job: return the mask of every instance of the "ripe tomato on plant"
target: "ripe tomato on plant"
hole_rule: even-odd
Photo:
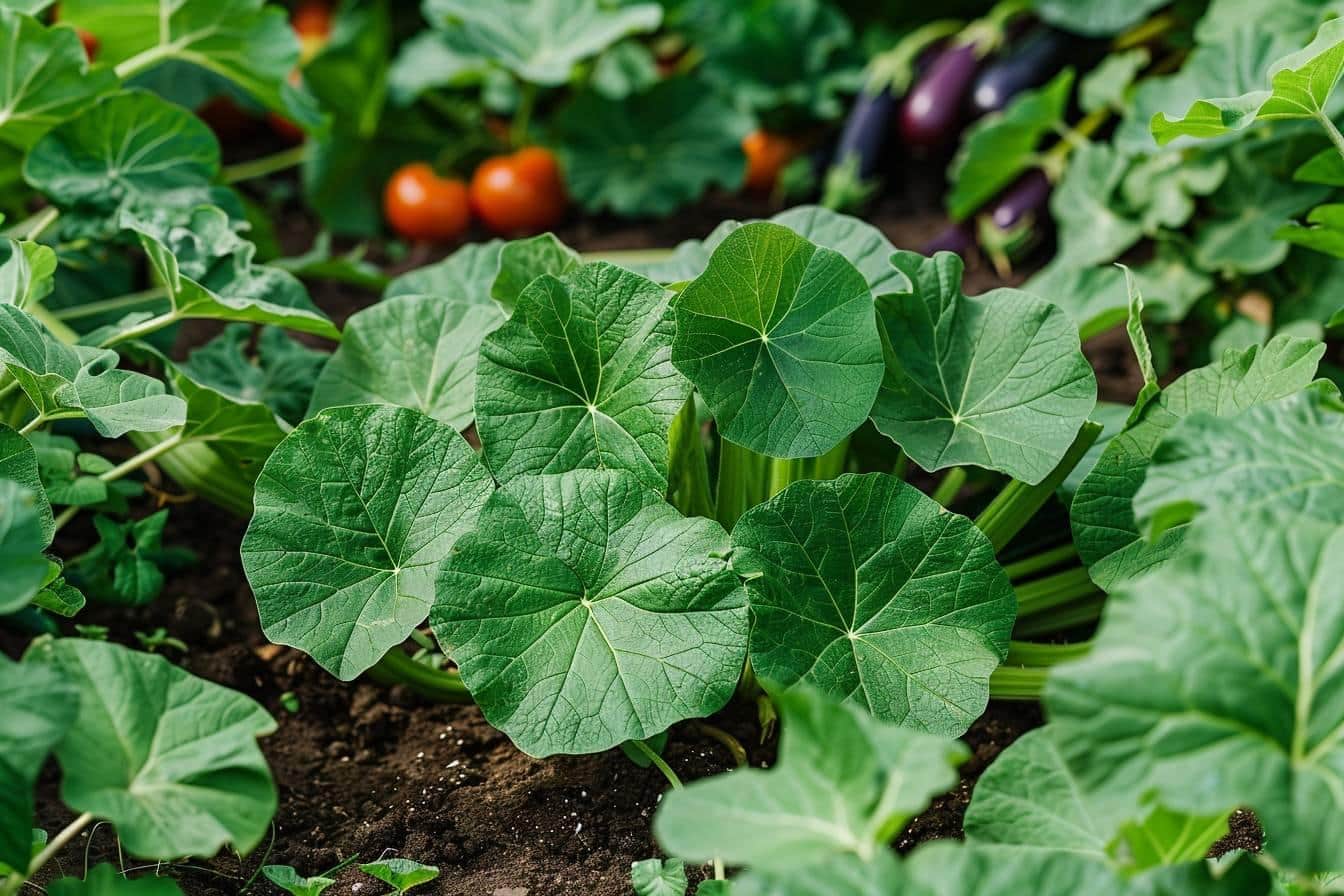
[[[742,148],[747,158],[747,168],[743,186],[748,191],[765,193],[772,190],[782,170],[802,149],[798,141],[789,137],[759,129],[747,135],[742,142]]]
[[[540,147],[525,147],[511,154],[490,157],[478,166],[471,181],[470,196],[472,209],[492,231],[508,235],[541,232],[557,224],[563,217],[568,201],[558,163],[552,152]]]
[[[299,38],[301,48],[300,65],[305,64],[323,48],[329,39],[332,28],[333,14],[330,4],[316,0],[309,0],[298,5],[291,14],[291,26]]]
[[[461,237],[470,224],[470,204],[466,185],[459,179],[442,177],[426,162],[413,162],[399,168],[386,183],[383,200],[385,217],[394,230],[404,238],[417,241],[447,242]]]

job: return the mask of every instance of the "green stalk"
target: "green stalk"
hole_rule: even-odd
[[[1086,421],[1059,464],[1038,484],[1030,485],[1014,479],[998,494],[976,519],[976,524],[989,539],[997,551],[1001,551],[1021,530],[1050,498],[1100,435],[1103,426],[1091,421]]]
[[[698,516],[713,519],[715,515],[715,506],[710,494],[708,466],[696,409],[695,399],[693,394],[673,419],[669,432],[669,501],[685,516]]]
[[[165,287],[160,286],[99,301],[91,302],[58,311],[51,312],[52,316],[61,321],[67,321],[120,310],[147,304],[168,299]]]
[[[383,685],[404,684],[418,695],[441,702],[462,703],[474,702],[471,694],[456,671],[440,670],[416,661],[399,648],[393,648],[367,672],[369,677]]]
[[[308,143],[304,142],[296,146],[270,155],[224,167],[221,171],[221,181],[226,184],[233,184],[262,177],[290,169],[304,163],[309,153]]]
[[[1092,596],[1073,601],[1032,616],[1026,619],[1019,619],[1013,630],[1014,636],[1022,638],[1044,636],[1093,622],[1100,618],[1106,599],[1105,595],[1097,594]]]
[[[54,206],[47,206],[4,231],[4,236],[15,240],[36,240],[60,217],[60,211]]]
[[[26,879],[30,879],[49,861],[54,857],[90,823],[94,820],[94,815],[86,812],[79,816],[55,836],[34,858],[28,867],[26,874],[16,871],[10,874],[3,884],[0,884],[0,894],[7,896],[18,893]]]
[[[1092,582],[1086,569],[1080,566],[1015,586],[1018,602],[1018,619],[1026,618],[1068,603],[1102,594],[1101,590]]]
[[[716,508],[718,522],[730,531],[737,520],[746,510],[767,498],[771,459],[724,439],[720,439]]]
[[[674,790],[682,790],[683,784],[679,777],[659,754],[643,740],[633,740],[629,742],[634,749],[644,755],[664,776]]]
[[[1093,647],[1092,641],[1060,644],[1050,644],[1027,641],[1014,640],[1010,642],[1008,655],[1004,665],[1037,668],[1046,668],[1086,656]]]
[[[991,699],[1018,701],[1039,701],[1049,672],[1049,668],[1030,668],[1010,666],[1000,666],[991,674],[989,682],[989,695]]]
[[[579,253],[584,263],[603,261],[620,266],[636,266],[667,261],[672,255],[674,250],[662,248],[650,249],[602,250]]]
[[[1019,561],[1005,565],[1004,569],[1011,581],[1016,582],[1038,573],[1077,559],[1078,555],[1076,547],[1072,543],[1068,543],[1059,547],[1047,550]]]
[[[181,430],[148,447],[121,464],[99,475],[98,480],[104,482],[113,482],[138,469],[183,444]],[[69,506],[54,520],[54,531],[59,531],[75,517],[81,508],[77,506]]]
[[[967,471],[961,467],[954,467],[946,473],[935,489],[931,497],[944,508],[948,508],[960,492],[967,479]]]
[[[510,129],[510,139],[515,149],[525,146],[532,113],[537,97],[538,89],[535,84],[524,82],[520,84],[519,102],[515,110]]]

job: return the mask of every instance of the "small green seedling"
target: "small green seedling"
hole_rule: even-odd
[[[301,877],[294,867],[286,865],[267,865],[262,868],[263,875],[275,886],[294,896],[317,896],[334,883],[333,879],[323,876]]]
[[[396,896],[401,896],[414,887],[430,882],[439,876],[439,868],[403,858],[392,858],[359,865],[360,870],[392,887]]]
[[[683,860],[676,859],[664,859],[652,858],[643,861],[633,862],[631,866],[631,883],[636,896],[686,896],[688,885],[688,881]]]

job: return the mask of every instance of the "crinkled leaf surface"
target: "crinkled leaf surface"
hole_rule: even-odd
[[[178,397],[165,394],[164,383],[143,374],[116,369],[118,354],[109,350],[67,345],[54,338],[39,321],[15,306],[0,303],[0,359],[38,411],[53,419],[86,416],[101,435],[112,439],[131,431],[158,432],[181,424],[185,417],[185,403]]]
[[[1187,223],[1195,212],[1195,197],[1207,196],[1219,188],[1228,174],[1228,164],[1224,156],[1213,154],[1187,154],[1177,151],[1163,151],[1144,157],[1134,164],[1125,175],[1120,192],[1126,204],[1136,212],[1141,225],[1146,233],[1154,233],[1164,229],[1179,229]]]
[[[247,696],[196,677],[155,655],[138,652],[110,643],[80,639],[60,639],[40,647],[33,658],[53,666],[79,691],[79,716],[55,751],[62,770],[61,796],[69,807],[111,821],[127,851],[139,857],[167,860],[185,855],[211,856],[227,843],[244,854],[258,844],[266,833],[277,804],[275,785],[255,739],[275,731],[275,720],[258,704]]]
[[[636,896],[686,896],[688,882],[684,862],[679,859],[662,859],[655,858],[632,863],[631,872],[631,883]]]
[[[501,255],[506,241],[495,239],[486,242],[466,244],[439,262],[412,270],[393,279],[384,292],[384,299],[406,294],[434,295],[453,300],[487,304],[491,302],[493,285],[500,271]]]
[[[138,877],[128,877],[110,863],[102,863],[90,869],[83,880],[72,876],[55,879],[47,887],[48,896],[181,896],[182,892],[178,885],[172,878],[149,875]]]
[[[412,408],[458,430],[466,429],[474,417],[477,356],[482,340],[505,320],[497,305],[453,300],[431,295],[397,295],[354,314],[348,319],[340,346],[325,365],[314,388],[309,409],[310,414],[332,406],[360,404],[386,404]]]
[[[1224,812],[1238,806],[1250,806],[1266,830],[1265,849],[1281,866],[1308,872],[1336,869],[1344,821],[1341,781],[1344,765],[1341,643],[1344,639],[1344,529],[1285,509],[1263,509],[1200,517],[1180,554],[1157,571],[1111,595],[1093,651],[1084,659],[1053,671],[1045,691],[1052,718],[1073,723],[1080,749],[1070,763],[1090,790],[1154,790],[1164,806],[1192,813]]]
[[[845,475],[830,481],[800,480],[744,514],[733,527],[733,569],[747,581],[754,622],[751,644],[752,667],[761,678],[786,686],[803,681],[838,699],[852,701],[886,721],[935,734],[958,736],[983,712],[989,696],[989,675],[1005,657],[1016,610],[1015,597],[989,540],[966,518],[949,512],[915,488],[887,474]]]
[[[26,868],[31,858],[34,806],[33,789],[49,753],[61,739],[74,719],[78,708],[78,696],[75,688],[54,670],[37,663],[16,663],[0,655],[0,861],[12,868]]]
[[[434,594],[433,578],[456,538],[471,525],[494,485],[478,458],[456,430],[410,409],[368,405],[330,409],[298,426],[272,453],[258,480],[254,502],[257,509],[242,543],[243,566],[257,599],[263,630],[273,642],[299,647],[340,679],[348,681],[374,664],[427,617]]]
[[[874,315],[872,295],[862,274],[837,251],[818,247],[783,225],[756,221],[730,233],[715,250],[707,270],[681,292],[674,304],[676,325],[672,361],[695,385],[714,414],[722,437],[760,453],[778,457],[820,456],[857,428],[869,413],[882,378],[881,344]]]
[[[597,261],[558,278],[544,274],[523,291],[513,317],[483,341],[477,371],[476,418],[488,465],[501,482],[523,473],[556,473],[581,468],[627,470],[660,494],[667,487],[669,425],[690,394],[690,387],[672,363],[672,322],[666,311],[672,294],[651,281],[612,265]]]
[[[558,112],[554,122],[568,190],[583,208],[592,212],[608,210],[620,215],[664,216],[697,199],[713,185],[736,190],[745,175],[745,158],[739,142],[752,128],[751,118],[702,82],[684,76],[663,80],[645,93],[614,101],[592,91],[581,93]]]
[[[871,414],[875,425],[927,471],[972,463],[1030,483],[1040,482],[1059,463],[1095,404],[1096,379],[1079,345],[1076,325],[1064,310],[1026,292],[1000,288],[970,299],[961,292],[962,260],[953,253],[940,252],[931,259],[902,250],[893,256],[893,264],[909,278],[912,290],[880,297],[877,304],[885,335],[886,373]]]
[[[1179,419],[1199,412],[1231,417],[1252,405],[1291,395],[1311,382],[1325,346],[1314,340],[1279,335],[1264,346],[1225,352],[1220,360],[1181,376],[1149,403],[1128,427],[1108,443],[1095,467],[1080,485],[1069,510],[1074,540],[1094,582],[1106,590],[1166,560],[1175,552],[1185,532],[1173,528],[1151,543],[1141,540],[1131,504],[1146,474],[1154,450]]]
[[[53,291],[57,264],[56,254],[50,247],[34,242],[0,238],[0,303],[14,304],[22,308],[40,301]]]
[[[220,147],[211,129],[190,111],[144,90],[128,90],[108,96],[90,109],[50,131],[32,149],[25,160],[24,173],[26,181],[61,206],[78,206],[110,213],[123,203],[200,202],[209,198],[209,186],[219,173]]]
[[[327,353],[312,349],[293,339],[278,327],[263,327],[256,343],[255,357],[248,351],[254,327],[243,323],[229,324],[219,336],[192,352],[179,366],[194,381],[241,402],[262,402],[290,424],[297,424],[304,418],[316,380],[328,357]]]
[[[226,213],[216,207],[204,206],[194,209],[184,225],[158,217],[123,216],[122,225],[136,233],[145,252],[166,289],[174,310],[179,316],[273,324],[338,340],[341,335],[329,319],[312,303],[305,288],[292,274],[275,267],[253,264],[254,246],[234,233]]]
[[[1312,42],[1302,49],[1278,59],[1268,69],[1269,90],[1258,89],[1220,99],[1199,99],[1191,105],[1182,118],[1173,120],[1160,113],[1152,120],[1152,132],[1159,143],[1166,143],[1179,136],[1207,138],[1246,128],[1252,121],[1320,117],[1326,115],[1325,107],[1344,70],[1344,19],[1332,18],[1323,23]]]
[[[31,443],[26,438],[10,427],[0,424],[0,480],[8,480],[34,493],[38,499],[38,515],[43,536],[43,547],[49,543],[54,532],[54,523],[50,507],[44,495],[38,457]]]
[[[1057,128],[1063,120],[1074,82],[1073,69],[1066,69],[1042,87],[1021,92],[1001,112],[988,115],[973,124],[968,130],[947,174],[952,185],[945,199],[950,217],[959,221],[970,216],[1035,164],[1037,145]]]
[[[576,63],[595,55],[627,35],[654,31],[662,21],[662,10],[657,3],[633,3],[612,7],[604,6],[596,0],[499,0],[485,5],[464,0],[426,0],[425,13],[432,22],[446,21],[444,34],[449,46],[464,56],[485,58],[507,69],[525,81],[546,86],[562,86],[570,80],[571,72]]]
[[[463,678],[486,717],[531,755],[598,752],[628,740],[647,738],[686,718],[706,716],[720,708],[733,693],[745,658],[748,620],[746,594],[725,560],[729,537],[713,520],[683,517],[629,472],[581,470],[557,475],[517,477],[489,498],[474,530],[459,539],[439,576],[431,623],[437,638],[461,668]]]
[[[99,62],[117,65],[133,60],[136,71],[171,60],[202,67],[237,84],[265,106],[307,124],[317,121],[317,114],[298,99],[299,95],[286,80],[299,63],[300,45],[283,9],[262,0],[129,0],[112,4],[97,0],[64,0],[61,7],[61,19],[99,37]]]
[[[957,783],[957,767],[970,755],[962,743],[880,722],[859,707],[835,702],[809,689],[796,689],[774,695],[782,726],[779,759],[770,771],[748,768],[689,783],[684,789],[666,793],[654,821],[654,833],[665,852],[699,862],[718,856],[728,864],[754,866],[773,872],[800,873],[809,865],[848,856],[868,863],[886,851],[888,842],[935,797]]]
[[[0,73],[0,140],[20,150],[27,150],[49,129],[85,109],[100,96],[117,88],[117,78],[105,67],[91,68],[80,39],[73,29],[64,27],[47,28],[30,16],[9,8],[0,8],[0,57],[8,61]]]
[[[1344,522],[1344,459],[1339,450],[1344,428],[1344,408],[1337,386],[1320,380],[1306,390],[1279,400],[1256,405],[1235,417],[1198,413],[1179,421],[1158,446],[1133,504],[1139,528],[1152,538],[1202,512],[1244,511],[1262,504],[1291,509],[1303,515],[1328,522]]]

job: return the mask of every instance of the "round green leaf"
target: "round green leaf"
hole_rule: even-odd
[[[175,194],[192,194],[198,202],[208,199],[208,188],[220,170],[220,147],[211,129],[190,111],[144,90],[128,90],[107,97],[89,110],[52,130],[32,148],[24,164],[25,180],[61,206],[81,206],[111,212],[124,202],[160,201]]]
[[[244,854],[258,844],[268,829],[277,804],[276,789],[256,739],[275,731],[275,721],[259,704],[244,695],[196,677],[159,656],[133,651],[112,643],[78,639],[59,639],[40,648],[36,659],[53,664],[79,692],[79,716],[55,750],[63,773],[60,795],[71,808],[111,821],[127,851],[139,857],[167,860],[186,855],[210,856],[227,843]]]
[[[745,659],[748,623],[745,592],[725,560],[729,539],[716,522],[682,516],[628,472],[579,470],[558,475],[517,477],[488,500],[475,530],[459,539],[439,576],[431,624],[487,718],[530,755],[599,752],[628,740],[649,738],[685,718],[706,716],[723,706],[735,689]]]
[[[501,254],[506,243],[502,240],[494,239],[486,242],[465,244],[439,262],[415,269],[392,279],[384,292],[384,300],[399,295],[434,295],[457,301],[491,304],[492,288],[501,268]]]
[[[876,426],[927,471],[972,463],[1032,484],[1039,483],[1059,464],[1096,402],[1096,379],[1081,350],[1076,325],[1061,308],[1021,291],[1001,288],[971,299],[961,293],[962,260],[953,253],[939,253],[930,259],[904,250],[893,257],[893,264],[908,276],[913,290],[881,297],[877,302],[888,345],[887,371],[871,415]]]
[[[822,206],[804,205],[792,208],[773,216],[770,220],[789,228],[818,246],[834,250],[845,257],[865,278],[874,296],[908,287],[904,274],[889,263],[895,247],[880,230],[859,218],[833,211]]]
[[[575,270],[559,278],[544,274],[523,291],[513,317],[483,341],[477,373],[476,421],[490,469],[502,482],[524,473],[553,473],[576,469],[623,469],[633,473],[648,487],[662,493],[667,487],[669,425],[688,397],[690,387],[671,363],[672,324],[666,313],[671,294],[648,279],[600,261]]]
[[[1005,657],[1016,612],[1015,596],[987,538],[967,518],[948,512],[916,488],[885,474],[845,475],[830,481],[802,480],[744,514],[733,529],[733,569],[746,579],[754,620],[751,662],[758,676],[787,686],[802,680],[836,697],[851,700],[885,720],[937,734],[958,736],[983,712],[989,696],[989,675]]]
[[[91,67],[79,37],[73,29],[61,27],[46,28],[35,19],[12,9],[0,8],[0,55],[8,62],[0,72],[0,140],[19,149],[28,149],[53,126],[74,116],[100,96],[116,88],[118,78],[106,67]]]
[[[242,563],[257,600],[262,628],[272,641],[298,647],[339,678],[349,680],[372,666],[390,649],[401,643],[427,616],[432,602],[434,573],[460,533],[470,527],[494,484],[474,453],[456,430],[410,409],[367,405],[330,409],[298,426],[272,453],[256,483],[255,514],[242,543]]]
[[[344,328],[342,343],[323,368],[313,392],[308,414],[333,406],[372,403],[409,407],[462,431],[473,420],[477,356],[482,339],[504,321],[504,314],[496,305],[446,299],[430,295],[400,295],[353,314]]]
[[[872,297],[864,277],[838,252],[818,247],[783,225],[756,221],[729,233],[714,252],[707,269],[680,294],[674,305],[676,329],[672,350],[672,362],[695,384],[713,413],[724,438],[758,452],[777,457],[814,457],[829,450],[860,426],[869,412],[882,379],[881,346],[874,317]]]

